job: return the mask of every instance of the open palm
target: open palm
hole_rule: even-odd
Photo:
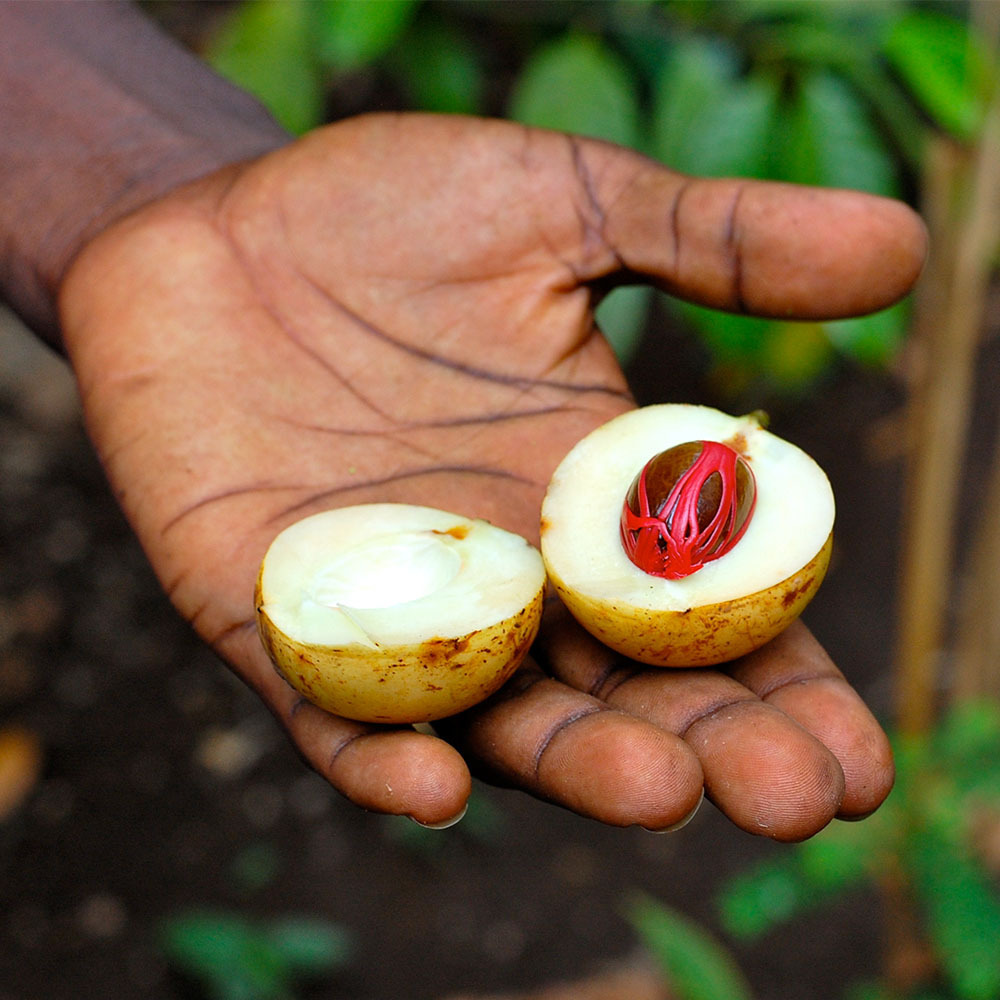
[[[592,323],[593,292],[617,280],[644,278],[700,302],[743,311],[805,317],[847,314],[881,307],[907,291],[919,268],[924,243],[920,226],[903,206],[863,196],[730,181],[691,181],[616,147],[496,122],[429,116],[369,116],[334,125],[251,163],[234,166],[181,189],[114,225],[85,249],[65,280],[61,298],[65,342],[79,380],[88,426],[113,486],[165,588],[180,611],[265,701],[315,768],[359,805],[437,824],[459,813],[469,792],[469,768],[610,823],[666,828],[685,817],[707,793],[739,826],[785,839],[809,835],[836,815],[860,815],[878,806],[892,780],[885,737],[802,626],[727,671],[653,671],[622,663],[554,611],[537,649],[545,671],[532,662],[490,703],[440,727],[447,738],[344,721],[303,702],[274,672],[255,634],[252,599],[257,566],[273,535],[293,520],[330,506],[389,500],[426,504],[484,518],[536,540],[540,500],[553,467],[583,434],[633,404],[615,359]]]

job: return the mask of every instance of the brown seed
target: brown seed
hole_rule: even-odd
[[[646,488],[650,516],[660,516],[677,482],[698,458],[703,450],[702,441],[692,441],[675,446],[656,455],[646,464]],[[746,521],[753,507],[755,496],[755,483],[746,461],[739,455],[736,465],[737,491],[737,504],[731,533],[737,532]],[[706,477],[698,498],[697,517],[699,530],[704,532],[718,511],[722,498],[722,479],[717,471]],[[639,495],[640,475],[636,475],[628,491],[626,500],[632,512],[637,515],[641,514],[641,503]]]

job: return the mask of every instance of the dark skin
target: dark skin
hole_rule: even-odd
[[[10,197],[0,219],[0,291],[39,334],[66,352],[79,383],[87,425],[116,494],[174,605],[277,716],[306,761],[359,806],[439,825],[462,812],[474,772],[611,824],[667,829],[687,817],[705,794],[741,828],[787,841],[807,837],[835,817],[861,817],[879,806],[892,784],[889,744],[871,715],[803,625],[795,626],[761,652],[717,670],[662,671],[620,661],[551,605],[532,659],[491,702],[439,727],[440,737],[343,721],[304,702],[274,673],[253,623],[253,587],[260,558],[278,530],[308,513],[340,505],[387,500],[430,505],[488,519],[535,541],[544,486],[559,459],[585,433],[634,404],[617,363],[593,322],[594,301],[615,281],[647,280],[683,297],[738,311],[806,319],[855,314],[885,306],[910,290],[926,252],[923,227],[904,205],[860,195],[736,181],[692,181],[619,148],[494,121],[390,115],[351,119],[292,143],[258,106],[166,40],[125,4],[0,4],[0,186]]]
[[[111,482],[170,597],[184,616],[271,708],[307,760],[346,796],[365,807],[439,824],[461,811],[469,791],[469,768],[611,824],[667,828],[684,819],[706,793],[739,827],[781,839],[808,837],[835,816],[862,816],[877,807],[892,785],[890,749],[872,716],[802,625],[767,649],[721,670],[662,671],[619,662],[553,609],[534,660],[490,703],[440,727],[447,739],[344,721],[307,704],[275,675],[255,633],[251,592],[258,564],[275,532],[306,514],[337,505],[387,500],[432,505],[487,519],[536,540],[540,499],[555,464],[583,434],[633,404],[616,360],[592,324],[593,287],[640,274],[702,302],[764,314],[815,317],[872,309],[907,291],[920,266],[923,232],[906,208],[864,196],[731,181],[691,181],[618,148],[496,122],[417,116],[374,116],[344,122],[250,163],[223,169],[112,225],[81,253],[61,286],[62,330],[81,389],[89,428]]]

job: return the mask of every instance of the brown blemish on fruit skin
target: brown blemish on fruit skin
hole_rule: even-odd
[[[801,599],[803,595],[808,589],[811,581],[806,581],[799,587],[788,591],[782,595],[782,603],[785,608],[791,607],[797,604]]]

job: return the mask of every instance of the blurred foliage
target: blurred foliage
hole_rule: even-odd
[[[753,940],[801,914],[863,885],[876,886],[889,898],[903,892],[918,914],[934,982],[911,984],[906,996],[958,1000],[993,1000],[1000,995],[1000,896],[997,883],[1000,861],[1000,708],[989,701],[956,706],[927,737],[896,741],[897,779],[895,790],[883,807],[863,823],[836,823],[812,839],[739,875],[726,886],[719,901],[724,928],[739,939]],[[902,1000],[890,983],[856,985],[850,996],[855,1000]]]
[[[626,906],[626,916],[642,941],[645,948],[663,971],[666,981],[677,1000],[750,1000],[752,995],[749,984],[730,952],[701,926],[675,910],[646,895],[639,895]]]
[[[351,941],[343,929],[326,921],[305,917],[286,917],[257,922],[227,911],[191,910],[164,921],[160,935],[162,951],[172,967],[201,984],[207,996],[216,1000],[293,1000],[297,983],[328,976],[346,963],[351,953]]]
[[[631,146],[679,170],[709,176],[742,176],[865,190],[883,195],[912,197],[929,129],[945,131],[961,142],[977,132],[995,62],[965,20],[966,5],[877,0],[829,0],[819,3],[790,0],[527,0],[242,0],[207,43],[206,56],[219,70],[262,98],[290,131],[300,132],[343,114],[382,107],[499,115],[528,123],[578,132]],[[809,389],[839,355],[871,366],[892,360],[904,333],[905,308],[841,323],[803,324],[730,316],[697,307],[678,306],[680,314],[704,339],[721,388],[743,396],[756,390],[792,393]],[[646,287],[615,290],[599,308],[599,320],[623,361],[633,358],[647,321],[652,295]]]
[[[268,840],[258,840],[245,845],[240,849],[228,866],[227,873],[229,881],[241,895],[248,896],[266,889],[273,884],[280,874],[283,864],[280,852],[274,843]]]

